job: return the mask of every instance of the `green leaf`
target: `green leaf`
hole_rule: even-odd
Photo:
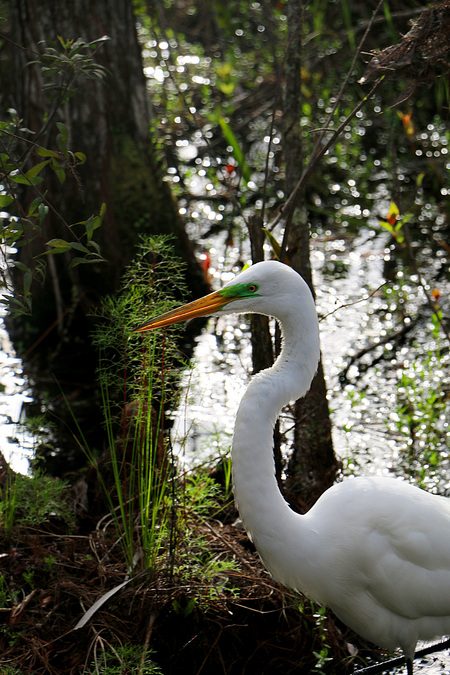
[[[231,96],[237,84],[233,81],[226,82],[222,81],[218,83],[218,86],[220,90],[223,94],[227,96]]]
[[[234,156],[238,164],[244,178],[248,183],[251,179],[251,172],[245,160],[244,154],[235,135],[230,126],[224,117],[220,116],[218,120],[221,129],[227,143],[232,146]]]
[[[416,181],[417,187],[421,187],[423,180],[426,174],[424,173],[426,172],[423,172],[419,173],[416,179]]]
[[[65,146],[66,144],[67,146],[68,138],[68,130],[67,126],[60,122],[57,122],[56,125],[60,133],[61,138]]]
[[[66,241],[58,238],[54,238],[54,239],[49,240],[46,245],[48,245],[54,247],[69,247],[69,243]]]
[[[54,151],[44,147],[40,146],[36,151],[39,156],[45,157],[58,158],[58,154]]]
[[[10,155],[9,155],[5,153],[0,153],[0,161],[2,168],[3,172],[11,171],[15,168],[11,161]]]
[[[31,237],[33,238],[27,237],[27,239],[19,239],[14,241],[14,244],[15,248],[20,248],[25,246],[29,246],[31,241],[32,241],[37,237]]]
[[[27,216],[29,217],[29,218],[33,216],[36,210],[42,202],[42,197],[38,197],[32,201],[29,207]]]
[[[31,179],[36,177],[49,162],[49,160],[43,160],[45,161],[39,163],[27,171],[25,175],[26,177]]]
[[[68,150],[66,145],[61,135],[58,135],[56,139],[57,144],[61,152],[67,157],[68,155]]]
[[[97,256],[101,257],[101,249],[98,243],[92,240],[89,242],[89,246],[94,249],[94,251],[99,255]]]
[[[34,177],[35,178],[30,178],[20,174],[16,174],[18,175],[10,175],[10,179],[17,184],[22,184],[30,186],[31,185],[36,185],[40,184],[43,180],[42,177],[38,176]]]
[[[12,196],[8,195],[0,195],[0,208],[3,208],[9,206],[14,200],[14,198]]]
[[[46,204],[42,203],[40,203],[38,207],[38,212],[39,220],[42,224],[42,222],[48,213],[49,209],[49,208]]]
[[[104,216],[106,212],[106,204],[102,203],[99,214],[98,216],[92,216],[88,218],[85,224],[87,239],[88,244],[90,244],[94,231],[100,227],[102,223]]]
[[[57,165],[52,164],[51,168],[52,168],[61,184],[65,182],[66,175],[64,170]]]
[[[30,269],[25,273],[24,278],[24,294],[27,295],[29,294],[31,285],[33,278],[32,272]]]
[[[70,250],[70,244],[64,240],[55,238],[47,242],[46,246],[51,246],[52,250],[44,252],[47,254],[51,253],[52,254],[56,254],[65,252]]]
[[[80,264],[90,264],[102,262],[96,258],[93,259],[89,258],[90,259],[79,257],[74,257],[69,265],[69,269],[72,269]]]
[[[391,234],[394,236],[395,236],[393,226],[389,223],[385,221],[379,221],[379,224]]]
[[[14,267],[26,273],[30,269],[28,266],[21,262],[17,260],[15,261],[14,262]]]
[[[281,251],[281,247],[279,243],[273,235],[272,232],[265,228],[262,228],[265,235],[270,244],[275,255],[277,260],[281,259],[280,258]]]
[[[78,242],[70,242],[69,245],[71,249],[79,251],[83,253],[89,254],[91,252],[85,246]]]

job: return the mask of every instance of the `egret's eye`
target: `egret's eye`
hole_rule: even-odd
[[[247,285],[247,291],[251,293],[253,293],[257,291],[258,289],[258,285],[254,283]]]

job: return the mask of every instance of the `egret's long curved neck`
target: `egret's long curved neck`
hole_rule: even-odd
[[[273,451],[273,429],[281,408],[289,402],[305,395],[309,388],[317,367],[319,356],[319,344],[317,315],[311,298],[311,307],[300,306],[298,312],[291,310],[286,317],[278,316],[283,334],[283,347],[280,355],[272,367],[256,375],[252,380],[241,402],[236,419],[232,451],[233,481],[236,502],[242,519],[247,530],[267,567],[279,581],[289,584],[288,572],[273,567],[279,565],[279,551],[292,536],[292,531],[299,526],[300,517],[291,510],[281,494],[276,481]]]

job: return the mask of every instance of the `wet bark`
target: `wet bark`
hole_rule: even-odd
[[[274,359],[274,347],[270,330],[268,317],[256,314],[250,314],[253,374],[257,373],[273,365]],[[260,216],[253,216],[249,218],[248,225],[251,247],[251,252],[252,262],[256,263],[264,260],[264,255],[263,246],[265,237],[262,227],[262,222]],[[277,480],[282,489],[282,483],[283,461],[281,450],[281,440],[280,424],[278,419],[275,425],[273,436],[273,449],[275,461],[275,468]]]
[[[254,374],[272,365],[274,358],[272,341],[269,328],[269,321],[266,316],[255,314],[250,314],[253,371]],[[264,236],[261,219],[255,215],[249,218],[248,226],[250,239],[252,263],[256,263],[264,260],[264,254],[263,250]]]
[[[64,253],[51,260],[44,285],[34,287],[33,319],[22,334],[25,349],[49,329],[48,335],[40,346],[52,348],[66,337],[69,328],[84,336],[89,329],[87,316],[103,295],[116,291],[123,270],[132,257],[140,234],[172,234],[176,253],[187,263],[190,286],[196,295],[205,291],[205,284],[168,185],[163,180],[163,172],[149,132],[150,108],[131,0],[108,0],[94,4],[88,0],[40,0],[14,0],[10,5],[11,37],[16,46],[12,51],[13,83],[8,101],[18,112],[26,127],[37,134],[53,104],[44,91],[45,82],[38,65],[28,65],[45,46],[58,42],[58,35],[65,40],[81,38],[89,42],[105,35],[111,38],[96,51],[95,59],[108,70],[108,76],[102,81],[80,77],[72,97],[58,109],[41,142],[51,148],[55,148],[56,122],[61,121],[69,128],[69,148],[87,155],[87,162],[77,170],[77,175],[69,175],[62,186],[53,175],[49,175],[50,187],[47,198],[67,223],[76,223],[99,211],[101,203],[106,202],[107,210],[103,225],[95,234],[107,263],[80,265],[72,270],[68,269],[69,260]],[[25,265],[45,249],[45,242],[53,238],[71,239],[60,217],[50,212],[39,235],[18,253]],[[25,204],[37,196],[29,190],[22,195]]]
[[[332,444],[331,427],[323,370],[321,362],[307,396],[296,402],[292,408],[295,422],[292,454],[289,462],[286,486],[290,501],[302,511],[315,501],[320,494],[334,482],[337,470],[337,463]],[[301,41],[302,3],[297,0],[290,0],[287,4],[288,28],[288,43],[286,55],[286,70],[284,108],[283,114],[284,120],[283,141],[286,166],[286,194],[290,195],[301,176],[303,163],[300,121],[301,117],[301,76],[302,46]],[[304,200],[301,199],[292,216],[287,241],[287,257],[289,264],[301,274],[313,290],[310,258],[308,214]]]
[[[102,203],[106,203],[106,214],[101,228],[94,233],[106,263],[84,264],[69,270],[70,257],[66,254],[48,257],[47,275],[43,285],[33,285],[33,316],[8,321],[10,333],[34,385],[33,393],[36,403],[28,406],[27,417],[39,416],[44,409],[55,423],[54,447],[39,446],[38,453],[49,471],[59,474],[69,471],[85,461],[74,438],[78,430],[67,433],[73,424],[72,411],[90,447],[101,448],[104,442],[102,425],[98,424],[101,405],[97,378],[98,354],[92,344],[93,312],[104,296],[117,291],[124,268],[132,258],[141,235],[167,234],[172,236],[175,254],[185,262],[187,284],[195,298],[208,290],[168,185],[163,179],[164,171],[149,131],[151,114],[150,103],[143,70],[132,0],[106,0],[99,2],[84,0],[12,0],[10,4],[9,43],[10,72],[5,73],[3,57],[1,67],[5,77],[0,101],[3,108],[14,107],[35,140],[55,105],[44,89],[45,82],[39,65],[31,64],[47,45],[58,45],[58,35],[66,41],[81,38],[88,43],[105,35],[110,38],[95,53],[95,60],[108,70],[104,81],[82,77],[76,80],[73,93],[67,102],[59,106],[38,143],[56,150],[57,121],[64,123],[69,131],[68,149],[85,153],[87,160],[75,173],[68,171],[63,186],[50,170],[45,176],[46,196],[52,208],[33,240],[17,252],[19,260],[29,266],[46,248],[44,244],[52,238],[72,239],[64,223],[74,224],[98,213]],[[36,195],[30,187],[19,195],[25,211]],[[13,279],[21,289],[22,278]]]

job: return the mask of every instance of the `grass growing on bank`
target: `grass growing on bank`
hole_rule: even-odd
[[[118,296],[105,301],[99,314],[94,340],[99,352],[98,375],[101,393],[103,418],[108,449],[100,459],[83,442],[84,450],[96,470],[109,507],[110,520],[106,527],[112,525],[130,576],[145,570],[154,575],[164,565],[172,575],[187,582],[195,576],[203,580],[204,598],[193,596],[193,606],[207,606],[212,593],[211,584],[214,579],[220,588],[227,586],[226,572],[235,568],[235,564],[215,559],[196,530],[196,524],[204,521],[221,507],[217,486],[208,475],[201,473],[180,477],[177,472],[177,463],[164,432],[166,415],[175,407],[180,373],[186,365],[177,348],[175,338],[181,327],[168,331],[154,331],[139,335],[132,331],[147,318],[167,311],[173,305],[175,293],[180,298],[185,296],[179,262],[173,256],[169,240],[161,237],[142,241],[138,256],[125,273],[122,291]],[[226,503],[232,499],[228,484]]]
[[[38,537],[40,529],[51,521],[60,521],[65,529],[69,532],[74,528],[74,514],[67,501],[68,483],[64,481],[48,476],[40,469],[36,469],[31,476],[13,473],[11,470],[7,470],[3,486],[0,490],[0,529],[3,533],[6,540],[10,539],[14,528],[26,528]]]
[[[171,305],[170,299],[184,294],[180,263],[174,259],[169,241],[162,237],[143,240],[136,259],[125,273],[122,291],[117,297],[104,300],[93,340],[99,351],[98,375],[102,401],[103,420],[107,441],[106,457],[99,461],[86,446],[85,451],[97,471],[107,499],[112,521],[130,573],[144,569],[155,570],[162,550],[169,548],[169,542],[173,539],[172,494],[174,483],[174,462],[163,434],[165,411],[173,405],[179,368],[173,365],[180,362],[172,333],[170,339],[162,332],[149,333],[142,337],[132,332],[146,317],[166,311]]]

